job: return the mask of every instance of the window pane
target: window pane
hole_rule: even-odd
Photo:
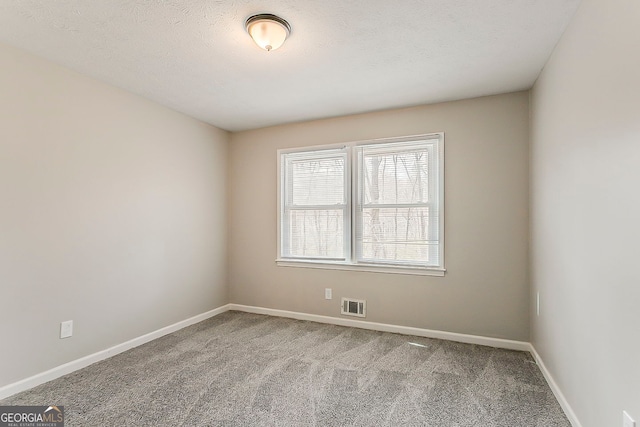
[[[289,239],[289,256],[294,257],[325,258],[344,258],[344,213],[342,209],[336,210],[295,210],[289,211],[290,234]]]
[[[424,203],[429,201],[429,155],[426,147],[393,152],[375,147],[371,148],[363,148],[363,158],[362,185],[364,204],[387,204]]]
[[[290,160],[288,179],[290,191],[290,204],[294,206],[326,205],[345,204],[345,156],[314,159],[294,159]]]
[[[438,265],[438,239],[431,230],[438,230],[437,224],[432,223],[435,219],[430,218],[428,206],[419,208],[363,208],[361,217],[362,235],[360,259],[365,261],[392,262],[426,265]]]

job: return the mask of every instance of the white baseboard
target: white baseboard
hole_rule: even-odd
[[[568,419],[573,427],[582,427],[582,425],[575,414],[559,387],[546,367],[542,359],[531,343],[529,350],[534,358],[542,373]]]
[[[109,348],[72,361],[14,383],[4,386],[0,388],[0,399],[2,399],[73,372],[97,362],[113,356],[163,336],[212,317],[229,310],[229,304],[225,305],[149,333]]]
[[[527,342],[517,341],[456,333],[403,326],[371,322],[359,320],[340,318],[296,312],[259,307],[234,304],[229,304],[229,310],[233,310],[246,312],[260,314],[312,321],[320,323],[339,325],[379,331],[441,339],[465,343],[475,344],[507,349],[525,351],[530,351],[531,345]]]
[[[217,308],[106,349],[59,366],[0,388],[0,400],[20,392],[60,377],[158,338],[230,310],[275,316],[364,329],[441,339],[465,343],[483,345],[500,348],[530,352],[534,358],[560,405],[573,427],[583,427],[539,355],[535,349],[530,343],[526,342],[479,336],[379,323],[318,315],[259,307],[234,304],[228,304]]]

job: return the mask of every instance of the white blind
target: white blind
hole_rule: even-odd
[[[331,259],[344,261],[347,251],[345,234],[348,230],[347,222],[350,216],[347,210],[347,149],[333,149],[305,152],[281,154],[282,191],[281,222],[281,258]]]
[[[440,262],[439,230],[438,159],[437,138],[413,141],[363,145],[357,147],[357,188],[355,217],[356,221],[356,258],[357,262],[427,266],[438,266]]]

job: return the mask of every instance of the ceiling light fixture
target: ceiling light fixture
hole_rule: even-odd
[[[279,48],[290,34],[291,28],[287,21],[277,16],[270,14],[258,14],[250,17],[246,20],[245,25],[247,31],[258,46],[268,51],[275,50]]]

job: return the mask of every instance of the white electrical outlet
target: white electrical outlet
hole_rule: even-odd
[[[537,292],[536,299],[536,313],[538,317],[540,314],[540,294],[541,293]]]
[[[330,300],[332,299],[332,289],[330,288],[325,288],[325,299]]]
[[[60,338],[67,338],[72,336],[73,334],[73,322],[74,321],[71,320],[67,321],[61,322],[60,331]]]
[[[626,411],[623,411],[623,427],[636,427],[636,423]]]

